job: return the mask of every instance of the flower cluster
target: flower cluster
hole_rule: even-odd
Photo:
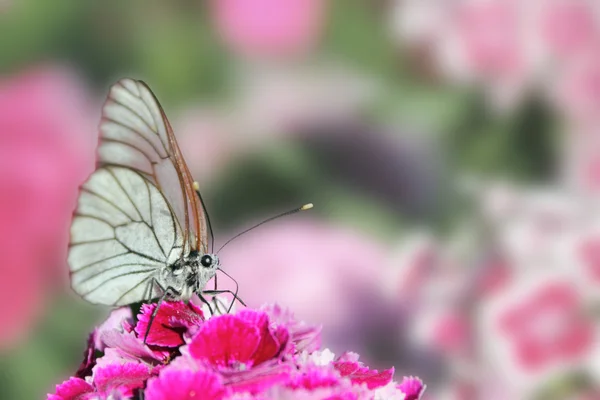
[[[407,377],[399,384],[393,381],[394,368],[380,371],[370,369],[362,364],[355,353],[346,353],[337,358],[328,349],[320,350],[320,329],[294,320],[292,314],[277,306],[265,306],[259,310],[245,309],[232,314],[215,315],[205,318],[205,312],[191,302],[165,302],[160,307],[147,332],[156,304],[144,304],[135,322],[129,308],[116,309],[104,324],[97,328],[90,336],[83,363],[75,375],[56,387],[56,393],[48,395],[48,400],[92,400],[143,399],[147,400],[218,399],[386,399],[417,400],[425,389],[419,378]]]
[[[494,233],[475,238],[478,230],[470,226],[447,239],[430,236],[407,240],[399,258],[398,279],[398,302],[408,309],[404,330],[413,348],[429,352],[437,362],[445,364],[450,372],[429,387],[427,395],[437,398],[465,399],[484,392],[489,399],[518,399],[549,398],[549,393],[558,398],[598,398],[599,381],[600,325],[595,310],[599,305],[600,269],[600,215],[596,204],[558,187],[550,188],[523,188],[502,183],[486,184],[478,187],[476,199],[487,228]],[[478,371],[476,380],[472,375],[454,371]],[[558,381],[564,392],[556,394]]]

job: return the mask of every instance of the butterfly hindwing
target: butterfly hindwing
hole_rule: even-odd
[[[82,187],[71,230],[69,257],[72,287],[77,293],[90,302],[108,305],[123,305],[144,300],[156,294],[154,286],[149,286],[161,267],[171,264],[181,256],[183,245],[183,235],[166,199],[154,184],[139,173],[127,168],[111,167],[102,167],[95,172]]]

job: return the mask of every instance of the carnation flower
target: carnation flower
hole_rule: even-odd
[[[275,305],[265,306],[259,309],[248,308],[229,314],[207,316],[194,303],[162,302],[151,325],[151,318],[157,304],[143,304],[135,320],[129,308],[116,309],[90,336],[82,364],[75,375],[56,387],[55,393],[47,395],[49,400],[106,400],[111,399],[180,400],[197,398],[214,400],[227,399],[311,399],[347,400],[370,399],[395,399],[414,400],[420,398],[425,388],[419,378],[407,377],[399,384],[393,381],[394,368],[381,371],[371,369],[360,362],[358,354],[349,352],[337,357],[327,349],[319,350],[320,328],[297,321],[289,311]]]

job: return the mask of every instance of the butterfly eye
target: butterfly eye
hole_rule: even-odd
[[[202,266],[206,267],[210,267],[213,263],[213,260],[211,256],[209,255],[204,255],[201,259],[200,261]]]

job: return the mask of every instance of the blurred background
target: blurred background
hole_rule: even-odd
[[[239,281],[241,297],[253,307],[273,301],[291,308],[301,320],[323,325],[324,345],[338,354],[353,349],[373,368],[396,366],[396,375],[420,375],[428,385],[426,400],[600,399],[600,20],[599,0],[198,0],[148,1],[0,0],[0,399],[40,399],[78,368],[88,334],[110,309],[86,304],[70,292],[66,262],[69,225],[79,186],[93,170],[100,108],[111,84],[123,77],[142,79],[150,85],[168,114],[187,162],[200,184],[219,244],[257,221],[310,201],[316,209],[271,223],[235,241],[220,254],[225,269]]]

